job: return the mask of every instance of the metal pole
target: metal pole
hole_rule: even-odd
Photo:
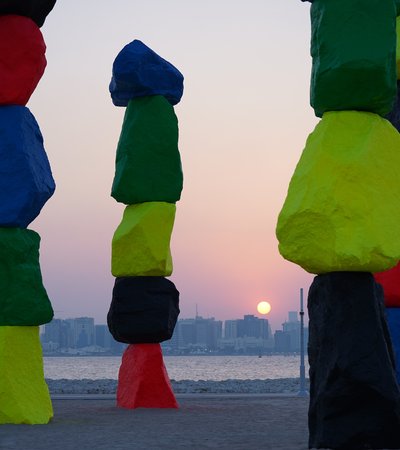
[[[305,360],[304,337],[304,319],[303,298],[303,288],[300,289],[300,390],[296,396],[303,397],[307,397],[309,394],[306,389],[305,366]]]

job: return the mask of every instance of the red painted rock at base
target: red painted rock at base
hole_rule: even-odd
[[[383,272],[375,273],[374,277],[377,282],[382,285],[384,292],[384,301],[386,307],[400,307],[400,262],[395,267],[389,270]]]
[[[128,346],[123,355],[122,362],[119,372],[117,395],[117,406],[130,409],[141,408],[178,408],[178,404],[175,398],[163,360],[161,348],[160,344],[136,344]]]
[[[0,17],[0,105],[18,105],[25,106],[41,78],[44,72],[47,63],[45,56],[46,46],[41,31],[34,21],[26,17],[14,15],[5,15]]]

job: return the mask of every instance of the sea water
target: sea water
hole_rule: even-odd
[[[299,377],[300,356],[295,356],[274,355],[261,357],[256,356],[165,356],[164,360],[170,379],[177,380],[208,380],[219,381],[232,379],[243,380],[294,378]],[[117,379],[121,356],[92,357],[44,357],[44,363],[45,377],[51,379]],[[308,364],[306,360],[306,373],[308,373]]]

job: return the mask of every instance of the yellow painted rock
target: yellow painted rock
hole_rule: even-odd
[[[47,424],[53,415],[52,405],[47,385],[44,380],[42,351],[39,339],[39,327],[1,326],[0,331],[0,424],[10,423],[15,424]]]
[[[278,219],[277,232],[280,252],[284,258],[296,263],[309,272],[318,274],[336,271],[357,271],[380,272],[395,266],[400,258],[400,134],[388,121],[373,113],[350,111],[324,113],[322,119],[308,138],[307,143],[290,183],[286,200]]]
[[[172,260],[170,250],[170,242],[176,208],[175,204],[163,202],[147,202],[126,206],[122,221],[115,232],[112,242],[112,273],[115,277],[132,276],[169,276],[172,272]]]

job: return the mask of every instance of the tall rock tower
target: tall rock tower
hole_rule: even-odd
[[[311,104],[320,121],[309,137],[291,180],[285,202],[278,218],[277,235],[282,256],[316,275],[308,295],[309,325],[310,398],[309,419],[309,447],[339,449],[384,448],[400,448],[400,394],[395,375],[393,350],[385,317],[382,289],[371,273],[385,271],[396,265],[400,259],[400,135],[386,117],[393,108],[396,96],[396,29],[397,1],[391,0],[311,0],[312,42]]]
[[[114,199],[126,205],[122,221],[115,232],[112,242],[112,274],[116,277],[110,309],[107,318],[110,331],[116,340],[130,344],[124,353],[119,375],[117,398],[118,406],[129,408],[146,407],[158,407],[177,408],[176,402],[163,361],[160,342],[171,338],[179,312],[179,293],[172,282],[166,278],[172,273],[172,259],[170,249],[170,242],[175,216],[175,204],[180,198],[183,182],[180,154],[178,148],[178,123],[173,106],[179,102],[183,93],[183,76],[174,66],[159,56],[139,40],[135,40],[123,48],[114,61],[110,91],[114,105],[127,107],[117,150],[115,175],[111,194]]]
[[[39,259],[40,236],[28,227],[54,192],[55,186],[50,167],[43,145],[43,138],[36,120],[26,105],[42,76],[46,66],[46,46],[40,29],[56,0],[10,0],[0,3],[0,423],[27,424],[43,424],[48,422],[53,415],[52,406],[47,386],[44,379],[42,353],[39,337],[39,325],[49,322],[53,316],[53,310],[42,281]]]

